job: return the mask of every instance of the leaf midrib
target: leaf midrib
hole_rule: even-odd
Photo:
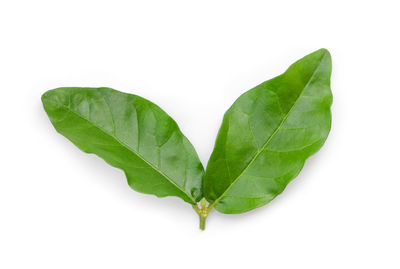
[[[169,182],[181,191],[196,205],[196,201],[190,196],[179,186],[176,183],[160,170],[155,167],[154,165],[149,162],[142,156],[139,153],[132,149],[130,147],[113,135],[110,134],[99,126],[90,121],[69,107],[64,105],[61,106],[63,107],[89,123],[105,134],[111,137],[118,143],[123,147],[127,149],[134,154],[138,156],[138,157],[152,168],[161,175]]]
[[[268,145],[277,132],[278,132],[287,119],[293,109],[304,92],[305,90],[309,85],[313,78],[315,74],[318,70],[321,65],[322,60],[323,60],[326,55],[324,54],[321,58],[319,63],[317,67],[315,69],[304,87],[294,103],[281,121],[280,123],[271,135],[264,144],[246,166],[241,173],[237,176],[223,193],[215,200],[209,206],[210,209],[214,207],[225,195],[231,188],[242,176],[252,164],[265,149]]]

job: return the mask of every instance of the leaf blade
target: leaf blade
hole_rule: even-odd
[[[58,132],[66,137],[84,152],[96,154],[111,165],[123,170],[131,187],[139,192],[153,194],[159,197],[172,196],[177,196],[193,205],[202,198],[201,187],[203,168],[193,147],[187,139],[181,132],[175,121],[156,105],[145,99],[138,96],[124,93],[108,88],[58,88],[44,93],[41,100],[51,121]]]
[[[329,132],[331,123],[330,107],[332,100],[330,88],[331,60],[329,52],[325,49],[321,49],[301,59],[289,67],[287,71],[281,75],[259,85],[240,96],[228,110],[225,114],[216,142],[205,173],[203,191],[207,200],[219,211],[223,213],[241,213],[262,206],[270,201],[283,191],[286,186],[301,170],[306,159],[322,146]],[[284,147],[291,144],[292,148]]]

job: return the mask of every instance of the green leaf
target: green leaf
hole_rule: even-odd
[[[330,88],[331,58],[327,50],[321,49],[301,59],[289,67],[285,73],[259,85],[240,96],[224,115],[223,122],[218,134],[213,152],[208,163],[203,184],[203,192],[206,198],[210,203],[210,208],[214,207],[222,213],[241,213],[264,205],[280,194],[291,180],[298,175],[308,157],[320,149],[327,137],[331,127],[331,115],[330,108],[332,101],[332,96]]]
[[[135,95],[123,93],[109,88],[59,88],[46,92],[42,97],[44,108],[56,130],[67,138],[83,151],[87,153],[94,153],[111,165],[121,169],[125,172],[129,185],[138,192],[153,194],[159,197],[176,196],[193,205],[202,198],[201,186],[204,169],[193,147],[185,136],[180,131],[175,121],[156,105],[147,100]]]

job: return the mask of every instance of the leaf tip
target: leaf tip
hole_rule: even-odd
[[[322,52],[321,53],[329,54],[331,53],[327,50],[329,49],[324,48],[320,48],[318,51]]]
[[[42,103],[44,103],[49,100],[51,100],[55,97],[53,96],[58,92],[56,91],[63,88],[56,88],[54,89],[48,90],[42,94],[41,99]]]
[[[328,57],[330,59],[331,59],[331,55],[328,49],[324,48],[322,48],[316,51],[317,52],[323,56]]]

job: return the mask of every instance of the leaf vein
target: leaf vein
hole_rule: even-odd
[[[226,194],[236,182],[247,170],[251,165],[258,157],[263,150],[266,149],[267,146],[275,135],[280,129],[283,124],[289,116],[291,112],[296,105],[306,88],[307,88],[314,77],[319,68],[320,68],[321,64],[319,64],[315,69],[306,84],[303,88],[299,95],[280,123],[275,129],[274,131],[264,144],[263,146],[255,155],[249,162],[240,174],[236,177],[222,194],[215,200],[210,204],[209,208],[213,207],[219,202],[221,198],[225,196]]]
[[[85,120],[105,134],[110,136],[123,147],[128,149],[130,151],[136,155],[142,160],[156,171],[168,181],[177,188],[181,191],[194,203],[196,203],[195,199],[187,194],[185,191],[170,178],[164,173],[152,164],[145,159],[139,153],[135,151],[123,142],[121,141],[116,137],[108,133],[99,126],[98,126],[87,119],[78,113],[68,107],[63,105],[65,107],[75,114],[79,117]]]

